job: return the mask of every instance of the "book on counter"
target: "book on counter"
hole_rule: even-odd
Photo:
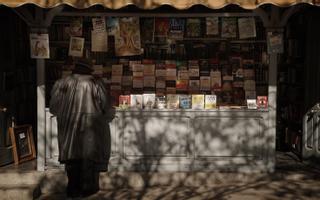
[[[119,98],[119,108],[123,109],[127,109],[129,108],[131,103],[130,100],[130,95],[120,95]]]
[[[179,95],[179,102],[180,100],[179,105],[179,107],[182,109],[191,109],[192,102],[191,95]]]
[[[156,100],[156,104],[155,107],[158,109],[165,109],[166,107],[166,96],[164,95],[160,95],[155,97],[156,98],[155,102]]]
[[[256,99],[247,99],[247,108],[250,109],[257,109],[257,103]]]
[[[130,102],[130,106],[133,108],[142,109],[143,107],[143,95],[139,94],[131,94],[130,97],[131,101]]]
[[[150,94],[151,93],[147,93],[143,94],[143,108],[146,109],[153,109],[155,106],[155,95],[154,93]]]
[[[216,109],[217,107],[217,96],[215,95],[205,95],[205,109]]]
[[[261,109],[267,109],[268,107],[268,97],[266,96],[257,96],[257,107]]]
[[[203,94],[193,94],[192,97],[192,109],[204,109],[205,98]]]
[[[170,109],[178,109],[179,107],[179,95],[173,94],[167,94],[166,99],[167,97],[166,101],[167,99],[167,108]]]

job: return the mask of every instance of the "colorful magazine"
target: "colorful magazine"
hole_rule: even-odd
[[[129,108],[131,103],[130,100],[130,95],[120,95],[119,98],[119,108],[124,109],[125,109]]]
[[[179,95],[179,101],[180,99],[179,106],[181,109],[191,109],[192,104],[191,100],[192,101],[191,95]]]
[[[167,37],[169,29],[169,18],[156,18],[155,21],[155,36],[158,37]]]
[[[143,94],[143,108],[146,109],[153,109],[155,106],[155,94]]]
[[[205,109],[216,109],[217,107],[217,96],[215,95],[205,95]]]
[[[204,105],[205,99],[204,95],[198,94],[193,94],[192,97],[192,109],[204,109]]]

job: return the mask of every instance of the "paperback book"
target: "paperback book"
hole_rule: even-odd
[[[167,97],[167,108],[170,109],[178,109],[179,107],[179,95],[173,94],[168,94]]]
[[[131,97],[130,105],[132,108],[141,109],[143,108],[143,96],[138,94],[131,94],[130,99]]]
[[[153,109],[155,106],[155,94],[143,94],[143,108],[146,109]]]
[[[180,99],[179,107],[182,109],[191,109],[192,103],[191,95],[179,95],[179,101]]]
[[[198,94],[193,94],[192,97],[192,109],[204,109],[204,105],[205,99],[204,95]]]
[[[205,95],[205,109],[216,109],[217,105],[217,96],[215,95]]]

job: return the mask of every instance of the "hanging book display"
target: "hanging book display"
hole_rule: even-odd
[[[139,55],[143,52],[141,50],[140,33],[139,18],[135,17],[121,17],[123,18],[119,18],[119,32],[120,33],[115,36],[115,51],[117,56],[128,56]]]
[[[103,78],[105,85],[112,95],[114,105],[124,109],[128,107],[147,109],[215,109],[221,107],[245,108],[248,100],[255,99],[258,108],[268,108],[265,104],[268,93],[268,62],[267,51],[274,53],[279,51],[283,44],[282,33],[270,32],[268,36],[268,46],[263,41],[265,35],[260,33],[263,27],[261,21],[258,17],[233,17],[221,16],[204,17],[95,17],[73,18],[63,25],[60,20],[50,30],[54,41],[50,48],[50,55],[54,50],[53,56],[67,64],[63,68],[62,76],[72,73],[73,59],[67,56],[92,58],[94,70],[93,76]],[[30,39],[32,57],[37,58],[49,57],[48,52],[41,55],[40,50],[36,51],[40,39],[39,35],[34,34]],[[43,42],[48,42],[47,36],[43,35]],[[70,39],[69,47],[63,44]],[[55,43],[55,41],[64,41],[64,43]],[[249,100],[250,108],[253,104]],[[45,48],[49,50],[48,43]],[[54,34],[60,30],[59,34]]]

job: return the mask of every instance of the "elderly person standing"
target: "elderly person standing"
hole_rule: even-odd
[[[99,191],[99,172],[103,171],[107,171],[108,162],[110,153],[110,132],[107,121],[111,119],[109,97],[101,79],[97,79],[91,75],[92,71],[92,64],[87,60],[81,60],[76,63],[72,74],[64,78],[60,79],[55,83],[51,92],[50,109],[51,113],[57,116],[58,128],[59,162],[65,165],[68,178],[67,193],[67,197],[86,197]]]

